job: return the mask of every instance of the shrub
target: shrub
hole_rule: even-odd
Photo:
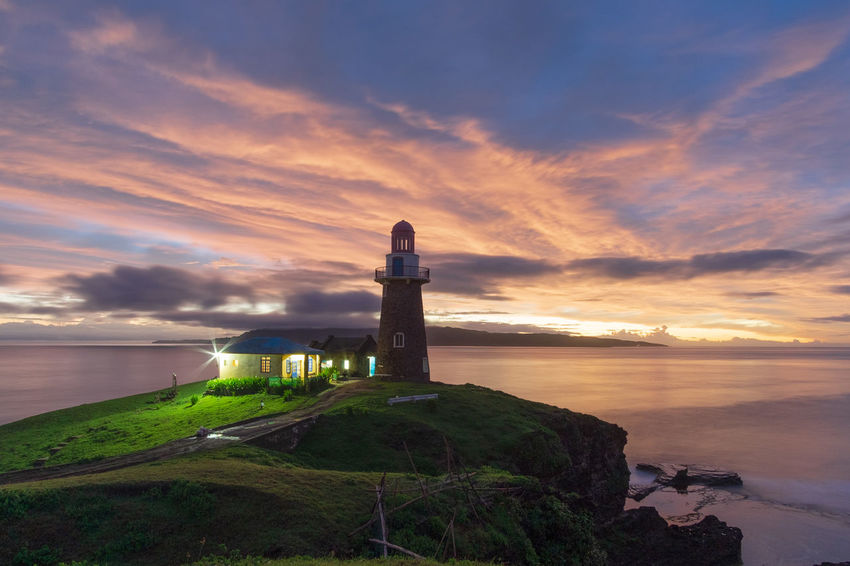
[[[49,546],[45,545],[37,550],[30,550],[26,547],[20,549],[13,559],[12,564],[16,566],[35,566],[39,565],[44,566],[55,564],[59,561],[59,555],[57,551],[51,550]]]
[[[215,505],[216,501],[216,497],[207,491],[205,487],[197,482],[179,479],[172,482],[168,492],[167,497],[171,502],[177,506],[187,515],[193,518],[200,518],[208,515]]]
[[[197,394],[193,394],[190,399],[190,405],[193,406],[197,403],[199,399]]]
[[[241,378],[218,378],[208,381],[206,393],[217,396],[242,395],[264,392],[266,389],[266,379],[262,377],[245,377]]]
[[[327,378],[330,382],[334,382],[338,380],[340,375],[338,369],[331,367],[323,367],[319,373],[319,377]]]

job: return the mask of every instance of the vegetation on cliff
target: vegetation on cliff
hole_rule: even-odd
[[[350,557],[378,556],[380,547],[368,539],[382,538],[378,520],[373,522],[377,485],[385,485],[383,505],[390,542],[424,556],[442,559],[452,557],[516,563],[604,563],[605,552],[596,527],[621,512],[629,475],[622,452],[626,432],[593,417],[519,399],[476,386],[376,384],[372,390],[339,402],[323,415],[291,454],[276,450],[271,442],[262,447],[241,445],[98,474],[7,486],[0,490],[0,563],[24,563],[38,555],[40,562],[86,560],[102,563],[170,564],[238,553],[272,558],[298,555]],[[389,396],[438,393],[437,401],[387,405]]]

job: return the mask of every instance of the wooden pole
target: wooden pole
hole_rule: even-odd
[[[385,485],[386,472],[384,473],[379,486],[376,486],[377,498],[377,506],[380,522],[383,551],[383,557],[387,558],[388,554],[387,547],[389,543],[387,541],[387,527],[384,512],[382,499]]]
[[[378,543],[384,545],[385,551],[387,546],[388,547],[406,554],[418,559],[422,560],[426,559],[423,556],[419,555],[414,552],[394,544],[390,543],[385,540],[383,541],[376,539],[369,539],[370,542]]]
[[[422,492],[425,499],[426,506],[431,513],[430,503],[428,499],[428,494],[427,489],[422,480],[419,474],[405,441],[403,441],[403,446],[406,452]]]

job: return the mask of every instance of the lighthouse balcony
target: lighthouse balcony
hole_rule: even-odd
[[[399,265],[388,268],[386,267],[379,267],[375,269],[375,281],[380,282],[387,280],[403,279],[423,281],[427,283],[430,281],[430,268],[414,266],[403,266]]]

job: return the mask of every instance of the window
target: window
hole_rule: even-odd
[[[405,345],[405,338],[404,333],[399,332],[394,334],[393,340],[393,344],[395,348],[403,348]]]
[[[314,361],[312,356],[307,356],[307,371],[309,372],[313,372],[314,370]]]
[[[223,366],[227,366],[227,359],[225,358],[223,359],[222,360],[222,364]]]
[[[261,359],[261,370],[260,368],[261,373],[269,373],[270,371],[271,356],[262,356]]]
[[[428,358],[423,356],[422,361],[423,373],[429,373],[429,369]]]
[[[285,368],[285,372],[288,374],[292,373],[291,372],[291,359],[289,358],[286,359]]]
[[[233,362],[233,366],[237,366],[239,365],[238,363],[238,359],[234,359]]]
[[[350,366],[350,363],[348,359],[345,359],[343,363],[343,369],[345,370],[349,370]]]

